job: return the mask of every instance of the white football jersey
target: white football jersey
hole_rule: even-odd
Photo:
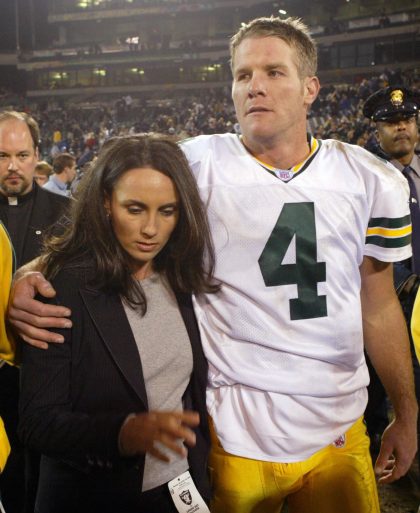
[[[399,261],[411,257],[411,227],[409,213],[407,182],[396,169],[359,147],[333,140],[319,141],[311,139],[311,153],[306,161],[290,170],[276,170],[263,165],[250,155],[235,134],[198,136],[181,144],[196,177],[203,201],[206,205],[216,252],[216,277],[223,284],[220,293],[197,296],[195,306],[205,353],[209,361],[208,407],[224,450],[240,456],[270,461],[287,462],[303,460],[341,435],[363,414],[367,400],[366,386],[369,380],[363,350],[359,268],[365,254],[387,262]]]

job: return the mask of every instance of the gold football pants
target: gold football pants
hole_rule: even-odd
[[[211,509],[212,513],[280,513],[287,496],[289,513],[380,513],[375,477],[369,451],[369,440],[362,417],[347,431],[340,443],[332,444],[319,451],[303,462],[289,463],[274,463],[235,456],[224,451],[211,425],[212,447],[210,458],[210,470],[214,494]]]

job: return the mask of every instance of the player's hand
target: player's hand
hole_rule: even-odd
[[[48,349],[48,343],[59,343],[64,341],[63,336],[49,331],[45,328],[67,328],[71,327],[71,321],[67,317],[72,313],[69,309],[65,307],[54,305],[48,305],[34,299],[37,294],[50,298],[55,297],[55,291],[51,285],[40,272],[30,272],[25,274],[12,285],[8,314],[8,319],[10,323],[25,342],[37,347],[44,349]]]
[[[395,418],[385,430],[382,437],[381,448],[375,464],[375,472],[378,477],[378,483],[390,483],[398,479],[407,473],[414,459],[417,449],[416,418],[405,423]]]
[[[196,442],[196,437],[194,432],[190,428],[199,425],[199,414],[195,412],[186,410],[181,412],[164,412],[152,411],[147,413],[143,413],[128,417],[122,426],[119,435],[119,444],[121,453],[125,456],[132,456],[146,452],[163,461],[168,462],[169,458],[160,448],[165,447],[177,454],[185,457],[187,453],[184,443],[189,446],[194,446]]]

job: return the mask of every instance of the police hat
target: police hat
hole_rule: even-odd
[[[363,114],[374,121],[386,121],[398,115],[409,117],[417,115],[420,108],[420,93],[403,87],[394,86],[382,89],[372,94],[366,101],[363,108]]]

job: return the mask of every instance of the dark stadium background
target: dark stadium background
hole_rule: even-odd
[[[48,0],[1,0],[0,5],[1,12],[0,25],[0,50],[12,50],[16,49],[16,11],[18,11],[19,29],[19,35],[22,47],[28,49],[31,45],[31,31],[33,27],[36,31],[38,42],[36,43],[42,44],[48,41],[47,19],[49,2]]]
[[[219,87],[230,82],[227,48],[228,37],[238,28],[240,22],[259,16],[282,15],[301,16],[310,27],[319,45],[319,69],[321,80],[324,84],[343,82],[353,83],[363,77],[380,76],[384,69],[391,70],[397,69],[414,71],[418,67],[420,50],[419,20],[420,0],[284,0],[270,1],[244,0],[78,0],[0,0],[0,86],[28,93],[34,97],[34,90],[61,88],[61,94],[53,92],[53,96],[65,97],[62,90],[68,88],[71,95],[89,93],[88,86],[101,88],[101,92],[107,93],[106,87],[131,83],[133,87],[130,94],[142,91],[143,96],[159,96],[136,86],[158,84],[153,93],[159,93],[163,85],[185,83],[185,89],[192,90],[190,83],[201,83],[220,82],[210,87]],[[141,50],[129,57],[123,55],[129,37],[140,35]],[[144,52],[144,43],[152,40],[163,48],[161,52]],[[87,57],[96,49],[95,58],[87,62]],[[75,85],[81,85],[84,91],[76,91]],[[66,62],[64,66],[58,62],[62,57]],[[70,53],[71,47],[74,51],[73,59]]]

